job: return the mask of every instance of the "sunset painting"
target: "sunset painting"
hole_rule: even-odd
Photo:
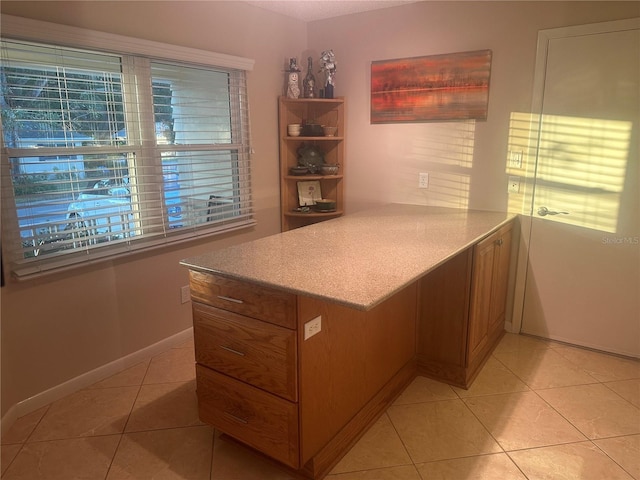
[[[492,54],[491,50],[478,51],[371,62],[371,123],[446,121],[466,119],[486,120],[487,116],[491,62]]]

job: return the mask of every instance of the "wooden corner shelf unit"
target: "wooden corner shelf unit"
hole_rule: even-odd
[[[281,209],[281,230],[285,231],[339,216],[344,213],[344,201],[343,186],[345,163],[344,149],[345,137],[345,101],[343,97],[329,99],[319,98],[304,98],[292,99],[281,95],[279,102],[280,167]],[[323,152],[325,163],[339,166],[337,175],[323,175],[318,173],[301,175],[290,175],[290,169],[298,165],[299,149],[307,145],[313,145]],[[316,211],[311,207],[308,212],[299,212],[298,181],[319,181],[322,197],[336,201],[336,209],[331,211]],[[338,127],[335,136],[289,136],[287,129],[288,124],[304,124],[311,123]]]

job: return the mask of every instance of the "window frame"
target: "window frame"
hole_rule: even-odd
[[[147,76],[142,77],[144,85],[139,85],[149,96],[149,101],[153,104],[151,64],[155,61],[183,65],[187,67],[219,68],[232,71],[251,71],[254,61],[250,59],[145,40],[5,15],[2,15],[2,39],[31,42],[118,55],[122,57],[123,75],[140,74],[140,62],[147,67]],[[84,256],[74,251],[64,255],[43,256],[41,261],[26,261],[14,254],[19,250],[20,237],[17,214],[12,201],[10,206],[2,205],[3,261],[9,262],[5,271],[11,271],[18,280],[28,279],[161,246],[180,243],[198,237],[214,235],[252,227],[256,224],[251,207],[235,221],[208,224],[197,228],[176,229],[169,235],[148,236],[144,235],[132,241],[94,250],[91,255]],[[132,153],[142,161],[151,162],[151,168],[162,169],[162,151],[177,150],[170,145],[163,145],[144,140],[151,133],[155,139],[155,124],[152,117],[140,121],[139,129],[127,129],[142,131],[142,136],[128,145],[108,147],[83,147],[83,154],[89,154],[93,148],[100,153]],[[248,113],[248,107],[245,103],[243,115],[247,115],[246,124],[239,144],[232,138],[231,143],[215,145],[214,149],[227,150],[238,147],[244,151],[248,163],[251,157],[251,148]],[[10,197],[13,201],[13,191],[9,171],[9,149],[12,157],[19,156],[21,149],[15,148],[8,149],[2,145],[2,188],[11,192]],[[63,148],[50,147],[37,150],[40,156],[61,155]],[[244,200],[245,205],[251,205],[250,175],[246,174],[244,193],[250,200]],[[239,114],[241,103],[247,101],[245,96],[232,103],[231,116]],[[199,146],[189,146],[185,151],[198,151]],[[202,149],[211,149],[211,145],[205,145]],[[164,199],[158,198],[160,205]]]

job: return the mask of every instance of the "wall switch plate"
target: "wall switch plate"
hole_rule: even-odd
[[[508,180],[508,193],[519,193],[520,191],[520,177],[514,176],[510,176]]]
[[[419,173],[419,188],[424,189],[428,188],[429,182],[429,174],[427,173]]]
[[[321,316],[319,316],[305,323],[304,328],[304,340],[307,340],[321,331]]]
[[[512,168],[522,168],[522,164],[523,152],[522,150],[512,150],[509,154],[509,167]]]
[[[186,303],[190,301],[190,288],[188,285],[186,286],[181,287],[181,302],[182,304]]]

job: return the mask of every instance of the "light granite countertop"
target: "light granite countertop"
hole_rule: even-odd
[[[466,210],[399,204],[389,205],[364,211],[226,248],[183,260],[181,264],[194,270],[219,274],[238,280],[244,280],[294,293],[320,298],[361,310],[369,310],[465,249],[474,244],[513,218],[512,214],[498,212]]]

